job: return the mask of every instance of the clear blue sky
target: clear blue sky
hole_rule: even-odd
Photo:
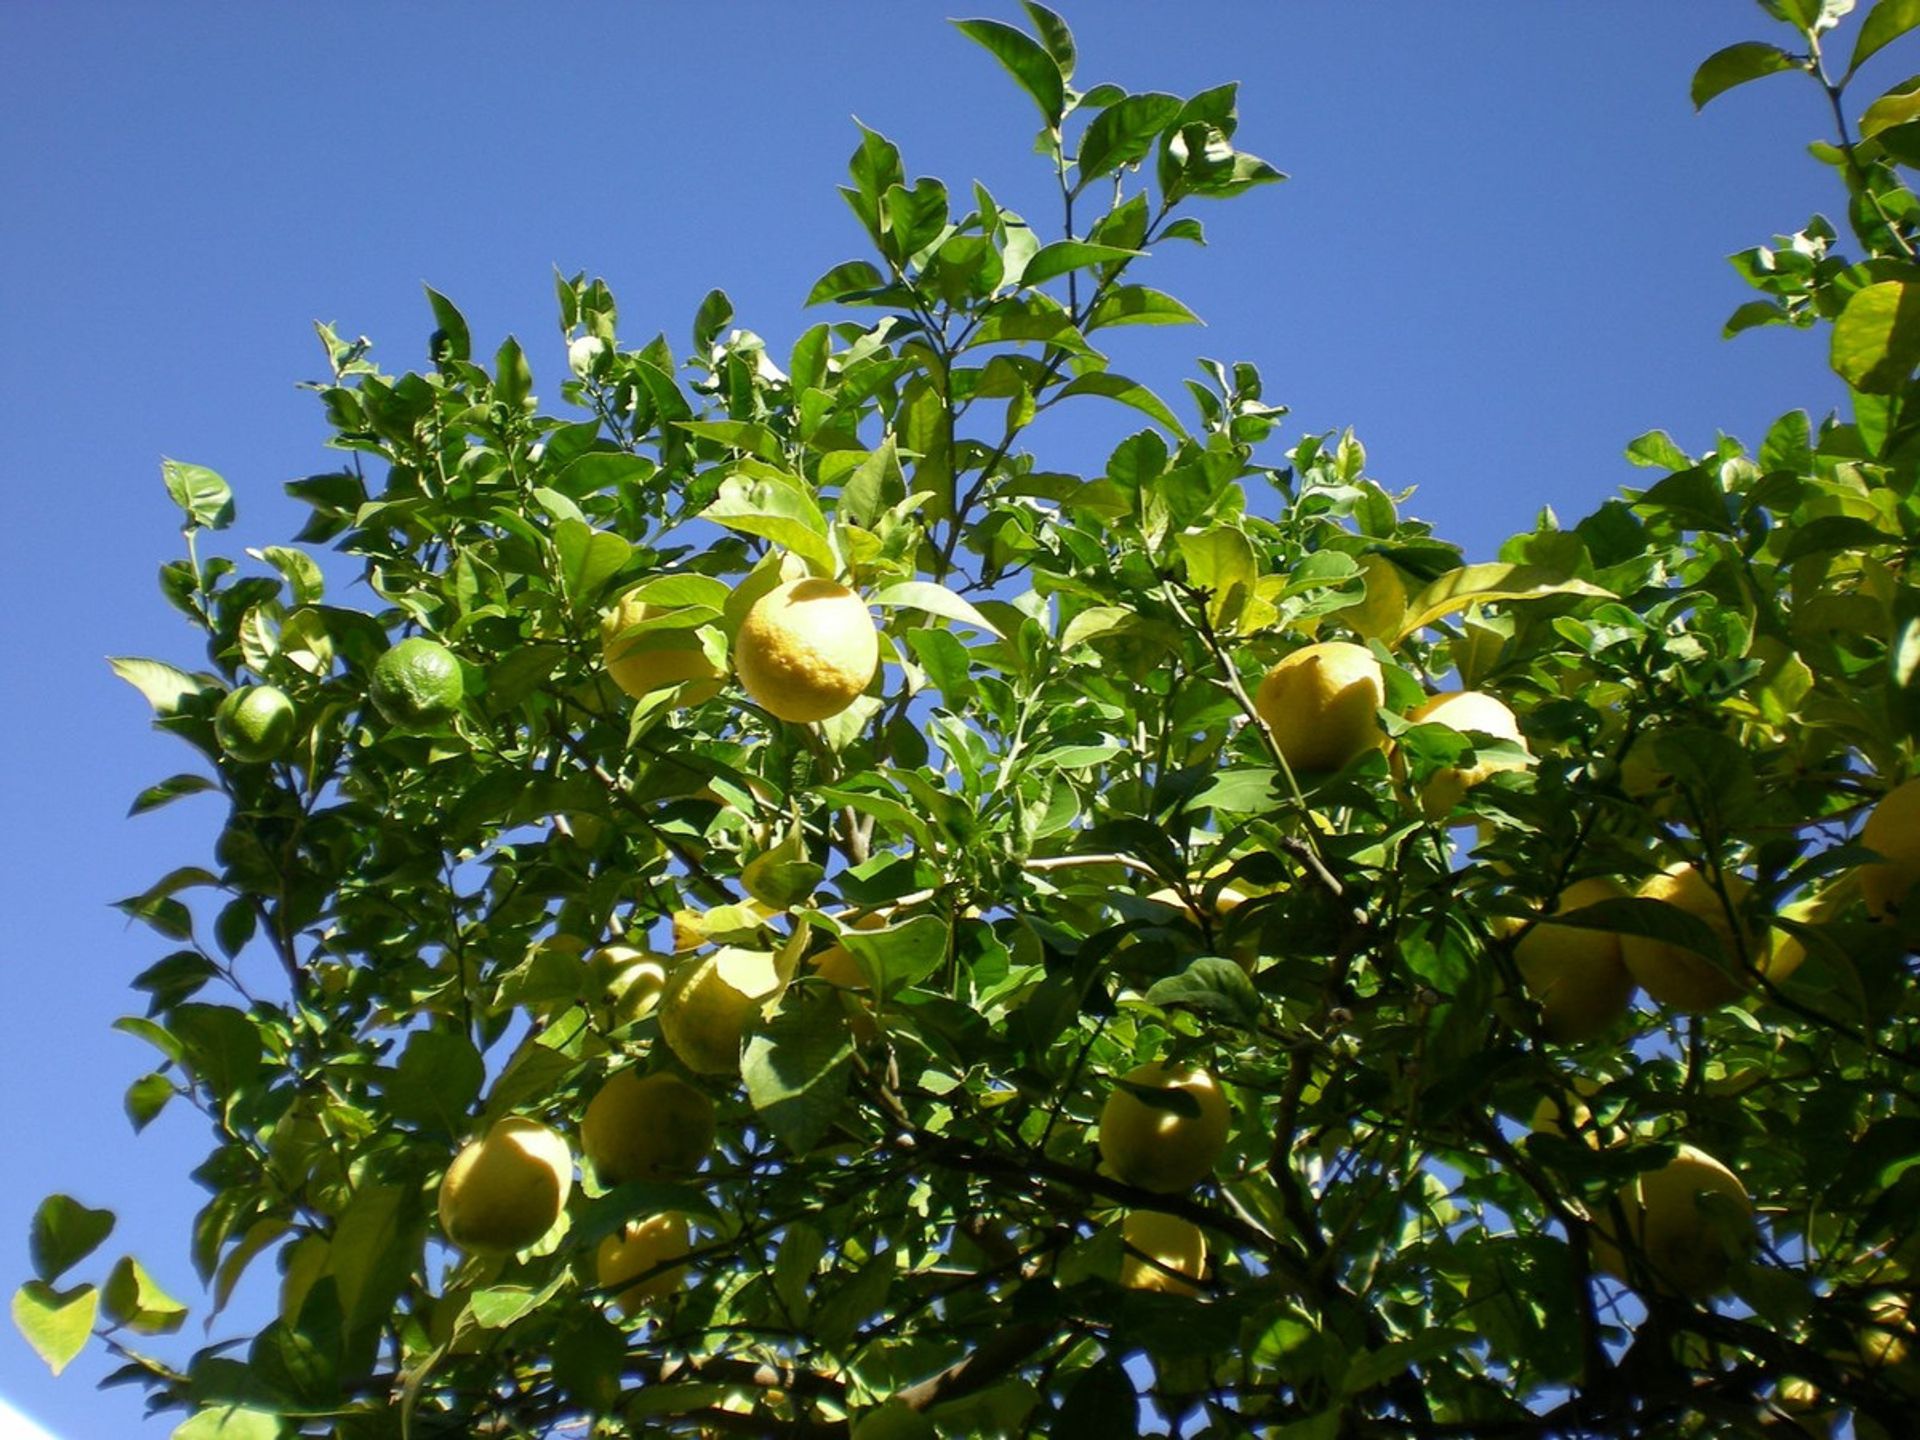
[[[137,790],[193,762],[187,749],[147,730],[145,704],[106,669],[109,653],[203,661],[153,581],[180,541],[157,475],[162,454],[221,470],[240,496],[230,551],[287,541],[300,519],[280,483],[331,466],[316,403],[293,385],[320,372],[314,318],[372,338],[391,368],[423,364],[426,281],[457,300],[487,352],[509,330],[528,346],[540,393],[556,400],[562,353],[551,300],[553,267],[605,275],[631,338],[662,330],[683,350],[695,305],[715,285],[780,355],[813,316],[799,306],[814,277],[862,248],[837,193],[857,114],[902,145],[910,171],[985,183],[1040,224],[1054,214],[1030,145],[1035,113],[990,60],[943,23],[949,13],[1020,18],[1011,0],[947,7],[906,0],[708,4],[230,5],[8,0],[0,9],[0,385],[9,516],[0,530],[3,828],[0,832],[0,1098],[0,1278],[8,1292],[28,1273],[24,1235],[35,1202],[53,1188],[121,1212],[120,1229],[92,1269],[129,1248],[197,1313],[170,1353],[201,1343],[202,1298],[185,1254],[205,1133],[180,1109],[133,1138],[120,1097],[153,1057],[109,1023],[140,1008],[126,982],[165,949],[107,907],[175,865],[205,861],[220,818],[208,797],[129,821]],[[1209,328],[1127,333],[1116,364],[1169,393],[1195,354],[1256,362],[1299,433],[1355,424],[1384,483],[1420,486],[1413,508],[1480,560],[1546,502],[1574,520],[1635,475],[1619,457],[1627,439],[1660,426],[1697,451],[1722,429],[1756,441],[1778,412],[1836,401],[1819,340],[1779,329],[1721,342],[1724,316],[1748,296],[1723,257],[1839,205],[1833,185],[1803,149],[1829,122],[1812,87],[1777,76],[1692,115],[1686,81],[1706,53],[1772,29],[1746,0],[1507,5],[1103,1],[1066,6],[1082,46],[1081,80],[1178,91],[1242,80],[1242,143],[1295,178],[1205,214],[1212,248],[1172,250],[1141,277],[1188,300]],[[0,1340],[0,1394],[69,1440],[141,1430],[137,1391],[91,1389],[108,1367],[96,1348],[55,1382],[10,1329]],[[1064,435],[1047,468],[1097,468],[1105,451]],[[1867,79],[1915,67],[1897,44]],[[273,1293],[265,1269],[241,1310]]]

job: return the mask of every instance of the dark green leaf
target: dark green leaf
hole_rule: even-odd
[[[772,1015],[748,1039],[740,1065],[751,1104],[773,1133],[794,1152],[803,1154],[819,1142],[844,1107],[851,1072],[852,1042],[838,998],[816,986],[789,988]]]
[[[1140,410],[1183,439],[1187,432],[1173,413],[1159,397],[1141,383],[1111,372],[1102,371],[1084,374],[1071,381],[1056,394],[1062,397],[1084,394],[1101,395]]]
[[[1200,323],[1199,317],[1174,297],[1144,286],[1128,285],[1110,289],[1093,308],[1082,328],[1088,333],[1107,326],[1144,324],[1159,325]]]
[[[465,362],[471,359],[471,343],[469,327],[462,313],[447,297],[428,286],[424,288],[438,327],[436,353],[433,357],[436,363]]]
[[[1882,48],[1920,24],[1920,0],[1877,0],[1866,16],[1857,34],[1847,72],[1849,76]]]
[[[1136,250],[1078,240],[1061,240],[1050,243],[1034,254],[1018,277],[1019,284],[1035,286],[1070,272],[1106,263],[1134,258],[1143,253]]]
[[[104,1309],[111,1319],[142,1334],[168,1334],[178,1330],[186,1319],[187,1307],[167,1294],[132,1256],[117,1261],[103,1290]]]
[[[1155,982],[1146,993],[1147,1002],[1167,1008],[1186,1007],[1227,1022],[1247,1026],[1257,1024],[1263,1004],[1245,971],[1234,961],[1216,956],[1201,956],[1184,970]]]
[[[962,32],[988,50],[1014,78],[1040,109],[1044,121],[1050,126],[1057,126],[1062,118],[1065,106],[1065,80],[1060,66],[1042,45],[1015,27],[990,19],[968,19],[953,22]]]
[[[98,1248],[114,1230],[115,1216],[110,1210],[90,1208],[63,1194],[54,1194],[43,1200],[32,1217],[29,1240],[29,1253],[36,1277],[50,1284],[56,1281],[70,1268]]]
[[[468,1111],[478,1095],[485,1078],[485,1065],[465,1032],[453,1030],[423,1030],[415,1033],[408,1041],[397,1066],[383,1088],[389,1105],[396,1118],[429,1127],[454,1138],[462,1137],[469,1127]]]
[[[1179,113],[1183,103],[1178,97],[1162,93],[1147,93],[1129,96],[1096,114],[1081,140],[1078,160],[1079,174],[1078,189],[1112,170],[1141,161],[1150,151],[1159,134]]]
[[[1023,0],[1023,7],[1034,24],[1037,34],[1064,79],[1071,80],[1077,61],[1077,50],[1073,36],[1065,20],[1053,10],[1033,0]]]
[[[1697,110],[1729,89],[1764,76],[1795,68],[1799,64],[1793,56],[1775,46],[1761,42],[1741,42],[1726,47],[1712,55],[1697,68],[1689,92]]]
[[[177,774],[142,791],[130,807],[129,815],[135,815],[159,808],[181,797],[216,789],[215,782],[203,775],[192,773]]]

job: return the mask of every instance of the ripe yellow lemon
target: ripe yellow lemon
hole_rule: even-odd
[[[1526,746],[1514,713],[1498,698],[1472,690],[1435,695],[1408,713],[1409,722],[1443,724],[1458,732],[1479,732]],[[1468,790],[1498,771],[1526,769],[1528,761],[1514,757],[1478,756],[1472,765],[1441,768],[1430,777],[1420,795],[1423,810],[1429,818],[1438,819],[1451,812]]]
[[[844,711],[868,686],[879,660],[879,637],[865,604],[855,592],[832,581],[811,577],[784,583],[757,600],[745,615],[734,642],[733,661],[740,681],[754,701],[776,717],[796,724],[825,719]]]
[[[1407,611],[1408,599],[1406,586],[1397,566],[1383,555],[1369,554],[1357,557],[1366,592],[1361,600],[1331,614],[1330,618],[1343,624],[1366,639],[1378,639],[1391,648],[1398,636]]]
[[[618,1028],[642,1018],[655,1008],[664,989],[668,962],[654,953],[623,945],[608,945],[597,950],[589,963],[587,998],[607,1028]]]
[[[1635,983],[1622,960],[1620,938],[1616,933],[1541,922],[1526,933],[1513,951],[1524,985],[1540,1006],[1543,1030],[1551,1040],[1576,1043],[1603,1033],[1627,1013]],[[1596,877],[1575,882],[1562,891],[1553,910],[1566,913],[1627,894],[1624,888],[1613,880]]]
[[[658,1267],[685,1256],[692,1248],[690,1226],[684,1214],[666,1212],[626,1226],[624,1232],[604,1237],[596,1252],[596,1284],[612,1292],[609,1304],[624,1314],[631,1314],[648,1303],[668,1297],[684,1285],[685,1266],[676,1266],[650,1274]]]
[[[278,758],[290,744],[296,728],[296,716],[292,702],[282,690],[270,685],[241,686],[228,694],[216,709],[213,722],[216,737],[224,751],[236,760],[249,763],[262,763]]]
[[[1920,878],[1920,778],[1903,783],[1881,799],[1872,811],[1859,836],[1860,843],[1883,857],[1883,862],[1861,867],[1861,886],[1871,913],[1877,918],[1899,913],[1910,887]]]
[[[1367,648],[1345,641],[1313,643],[1284,657],[1267,672],[1253,697],[1255,706],[1290,768],[1303,772],[1336,771],[1366,751],[1381,746],[1385,737],[1377,722],[1377,712],[1386,699],[1382,667]]]
[[[458,659],[443,645],[421,635],[404,639],[381,655],[373,667],[367,692],[377,711],[393,725],[427,728],[449,719],[458,709],[464,697],[464,676]]]
[[[1251,973],[1256,967],[1260,956],[1258,936],[1241,937],[1230,949],[1229,955],[1244,971]],[[1189,923],[1199,928],[1200,922],[1194,911],[1172,887],[1164,887],[1148,895],[1147,899],[1177,909]],[[1230,886],[1220,888],[1213,902],[1213,918],[1225,917],[1249,898],[1242,892]]]
[[[1752,961],[1760,955],[1755,937],[1743,931],[1739,941],[1717,890],[1691,863],[1679,862],[1643,882],[1638,895],[1668,903],[1708,923],[1720,940],[1724,964],[1681,945],[1634,935],[1622,936],[1622,957],[1633,978],[1656,1001],[1679,1011],[1700,1012],[1733,1002],[1750,990],[1752,977],[1738,973],[1739,955],[1743,953]],[[1723,872],[1722,879],[1736,912],[1750,888],[1748,882],[1732,872]]]
[[[464,1147],[449,1166],[438,1192],[438,1212],[447,1238],[463,1250],[483,1254],[510,1253],[534,1244],[553,1226],[562,1213],[572,1185],[572,1157],[564,1140],[548,1127],[522,1117],[506,1117],[495,1123],[485,1136]]]
[[[1207,1246],[1204,1232],[1187,1220],[1155,1210],[1135,1210],[1128,1213],[1122,1224],[1122,1237],[1128,1249],[1122,1260],[1120,1283],[1130,1288],[1190,1296],[1199,1294],[1197,1287],[1187,1282],[1202,1279],[1206,1270]]]
[[[749,1021],[780,992],[783,982],[772,954],[730,948],[682,962],[669,977],[658,1010],[662,1036],[681,1061],[696,1074],[719,1075],[738,1073],[742,1039]]]
[[[1121,1181],[1155,1192],[1171,1193],[1190,1189],[1209,1175],[1224,1150],[1229,1126],[1228,1104],[1215,1078],[1204,1069],[1154,1061],[1129,1071],[1107,1097],[1099,1122],[1099,1146],[1103,1159]],[[1181,1108],[1147,1102],[1125,1086],[1187,1097]]]
[[[1590,1109],[1578,1095],[1591,1092],[1591,1083],[1576,1079],[1571,1093],[1549,1093],[1542,1096],[1531,1115],[1530,1128],[1533,1132],[1563,1138],[1581,1137],[1590,1147],[1600,1148],[1599,1132],[1592,1126],[1593,1116]]]
[[[1683,1145],[1665,1166],[1643,1173],[1618,1193],[1619,1204],[1627,1226],[1627,1235],[1640,1252],[1653,1286],[1699,1299],[1726,1289],[1734,1262],[1750,1249],[1754,1234],[1752,1201],[1739,1177],[1718,1160],[1693,1146]],[[1636,1283],[1633,1271],[1612,1232],[1615,1222],[1609,1209],[1596,1215],[1595,1260],[1609,1273],[1627,1283]]]
[[[717,1124],[713,1103],[704,1093],[668,1071],[643,1076],[630,1067],[614,1074],[595,1094],[582,1117],[581,1132],[582,1147],[602,1185],[613,1186],[635,1181],[667,1180],[688,1177],[698,1170],[713,1148]]]
[[[636,699],[667,686],[696,682],[683,697],[693,704],[718,692],[723,674],[708,658],[693,628],[664,628],[622,637],[624,632],[660,613],[645,601],[630,593],[604,615],[600,629],[603,659],[609,676],[622,691]]]

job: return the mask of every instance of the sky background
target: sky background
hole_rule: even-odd
[[[699,298],[718,285],[779,357],[818,315],[800,304],[821,272],[863,252],[859,228],[837,194],[858,115],[959,194],[976,177],[1046,233],[1056,222],[1029,101],[945,16],[1021,17],[1011,0],[692,3],[261,6],[0,0],[0,398],[9,517],[0,530],[0,968],[0,1289],[26,1279],[28,1217],[52,1189],[119,1212],[119,1230],[78,1276],[93,1279],[129,1250],[196,1313],[163,1354],[203,1344],[204,1298],[185,1256],[207,1132],[180,1106],[134,1138],[120,1097],[155,1057],[110,1022],[144,1007],[127,982],[171,947],[108,907],[176,865],[205,862],[222,817],[208,796],[128,820],[132,796],[194,756],[148,728],[146,704],[106,668],[108,654],[204,665],[191,631],[157,594],[157,567],[180,553],[176,514],[158,482],[162,455],[212,467],[235,486],[239,521],[212,544],[226,553],[289,541],[302,516],[281,483],[335,466],[308,381],[323,371],[313,320],[371,337],[389,370],[424,365],[428,282],[462,306],[483,356],[513,332],[529,350],[539,393],[557,408],[564,349],[554,317],[553,268],[605,276],[632,345],[662,330],[682,354]],[[1353,424],[1388,488],[1419,487],[1410,508],[1481,560],[1548,503],[1569,523],[1636,478],[1622,446],[1654,427],[1699,452],[1722,430],[1756,443],[1780,412],[1837,403],[1820,338],[1779,328],[1721,341],[1724,317],[1749,297],[1724,257],[1841,206],[1836,185],[1804,149],[1831,126],[1821,95],[1797,76],[1772,77],[1692,114],[1687,79],[1710,51],[1777,30],[1746,0],[1441,6],[1414,0],[1170,4],[1103,0],[1067,7],[1081,46],[1079,81],[1178,92],[1242,80],[1240,143],[1294,177],[1230,204],[1202,207],[1210,248],[1170,246],[1135,277],[1184,298],[1208,327],[1114,333],[1114,365],[1173,397],[1196,355],[1255,362],[1290,417],[1282,440]],[[66,1439],[168,1432],[171,1420],[139,1425],[139,1391],[92,1389],[110,1365],[96,1345],[56,1382],[10,1328],[0,1338],[0,1395]],[[1049,427],[1044,468],[1093,472],[1139,417],[1120,411],[1085,428]],[[1904,42],[1868,67],[1860,103],[1915,66]],[[242,1320],[272,1301],[265,1266],[234,1308]]]

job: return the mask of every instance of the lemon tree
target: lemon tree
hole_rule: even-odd
[[[1915,89],[1856,94],[1858,67],[1920,24],[1907,1],[1768,0],[1770,32],[1703,61],[1694,102],[1749,83],[1814,86],[1836,211],[1733,257],[1748,294],[1727,328],[1780,327],[1832,365],[1846,404],[1693,454],[1659,431],[1627,442],[1643,482],[1470,557],[1412,516],[1352,431],[1292,423],[1251,359],[1203,362],[1177,397],[1134,379],[1135,359],[1197,317],[1152,279],[1163,255],[1204,241],[1203,215],[1283,177],[1241,144],[1234,86],[1134,93],[1083,77],[1062,17],[959,21],[981,86],[1036,120],[1048,215],[918,174],[878,129],[855,128],[845,194],[864,253],[823,270],[810,324],[769,340],[713,291],[678,344],[584,273],[559,279],[557,337],[482,349],[454,302],[430,290],[431,338],[413,369],[328,331],[323,406],[342,463],[289,487],[310,514],[293,542],[209,560],[236,507],[218,475],[168,462],[194,548],[163,575],[205,658],[115,662],[193,759],[135,808],[212,790],[228,804],[216,844],[120,904],[156,936],[126,1029],[154,1052],[126,1097],[136,1127],[191,1106],[210,1139],[188,1254],[208,1288],[207,1330],[112,1241],[115,1217],[59,1195],[40,1208],[13,1318],[52,1366],[99,1343],[185,1438],[439,1435],[1682,1436],[1911,1433],[1920,1203],[1920,580],[1920,213]],[[1061,408],[1110,427],[1086,455],[1039,422]],[[249,1277],[273,1313],[251,1328],[222,1312]]]

